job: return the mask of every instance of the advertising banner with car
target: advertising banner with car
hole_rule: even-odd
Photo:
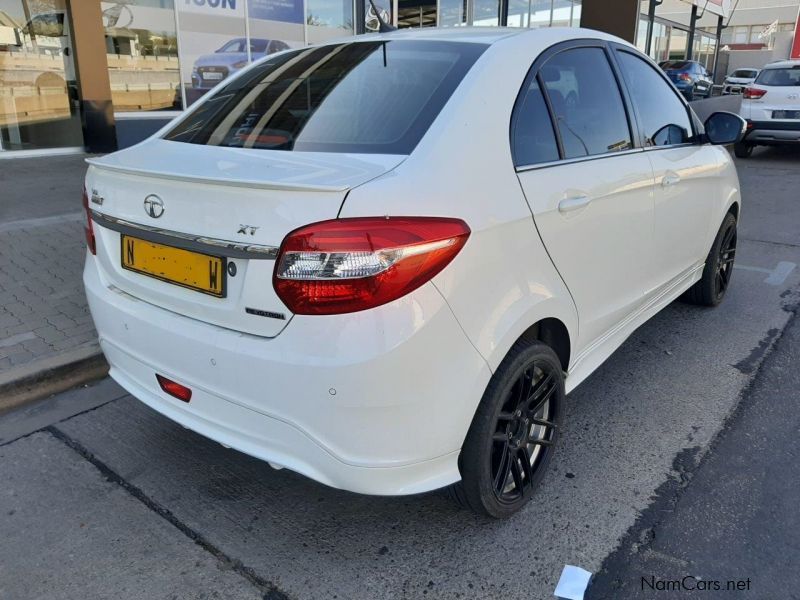
[[[278,51],[301,45],[303,41],[303,5],[301,0],[252,0],[246,5],[244,0],[184,0],[176,4],[181,25],[181,70],[187,105],[191,104],[208,91],[255,60]]]

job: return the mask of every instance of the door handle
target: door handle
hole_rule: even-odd
[[[681,181],[681,177],[677,173],[671,172],[667,172],[662,179],[661,183],[662,187],[668,187],[673,186],[677,184]]]
[[[581,195],[564,199],[559,202],[558,207],[559,212],[565,213],[581,209],[588,205],[591,201],[590,197],[586,195]]]

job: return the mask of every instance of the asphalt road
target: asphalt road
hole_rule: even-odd
[[[789,507],[782,495],[798,490],[787,483],[781,464],[797,458],[796,428],[797,380],[780,376],[798,372],[797,333],[786,327],[800,302],[800,168],[799,151],[757,150],[751,160],[739,162],[744,197],[737,267],[727,299],[717,310],[673,304],[639,330],[569,398],[561,449],[534,500],[522,513],[504,522],[487,521],[456,509],[437,493],[405,498],[364,497],[331,489],[224,448],[170,422],[127,396],[109,380],[0,417],[0,598],[345,598],[551,598],[563,565],[572,563],[599,574],[589,593],[625,599],[634,595],[606,593],[642,574],[748,578],[776,554],[755,551],[749,544],[777,543],[784,553],[797,550],[798,520],[781,516]],[[795,570],[764,588],[737,593],[746,598],[790,598],[800,587]],[[679,568],[670,571],[631,561],[632,547],[677,557]],[[713,554],[714,545],[730,547],[730,570],[700,559]],[[751,454],[755,471],[733,482],[721,499],[715,489],[747,464]],[[766,537],[756,537],[758,520],[742,512],[757,509],[761,517],[777,519]],[[784,428],[773,437],[757,419],[766,410]],[[781,401],[769,407],[770,389],[779,385]],[[663,516],[677,507],[683,512],[671,520]],[[682,596],[654,592],[653,598]]]

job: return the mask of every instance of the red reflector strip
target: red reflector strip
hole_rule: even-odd
[[[82,196],[82,203],[87,219],[84,229],[87,246],[92,255],[96,255],[96,244],[93,227],[91,212],[87,190],[84,188]]]
[[[157,381],[164,392],[182,401],[187,402],[191,400],[192,393],[191,389],[167,378],[158,374],[156,374]]]

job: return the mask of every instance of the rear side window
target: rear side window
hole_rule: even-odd
[[[307,48],[274,56],[228,84],[164,136],[166,140],[227,147],[297,151],[407,154],[412,151],[465,75],[486,48],[483,44],[410,40],[393,40],[381,42],[354,42]]]
[[[574,158],[626,150],[632,148],[632,138],[623,101],[616,79],[603,49],[592,47],[580,47],[560,52],[547,61],[539,72],[551,105],[564,150],[564,158]]]
[[[524,166],[559,160],[559,153],[552,122],[540,87],[537,79],[533,78],[529,87],[515,115],[514,126],[514,160],[516,166]]]
[[[767,86],[777,86],[781,87],[800,86],[800,65],[789,68],[782,68],[766,69],[761,72],[755,81],[755,83]]]
[[[619,64],[627,85],[631,99],[636,108],[645,137],[645,146],[660,146],[687,143],[692,135],[691,122],[686,107],[660,73],[643,59],[629,52],[617,51]]]

